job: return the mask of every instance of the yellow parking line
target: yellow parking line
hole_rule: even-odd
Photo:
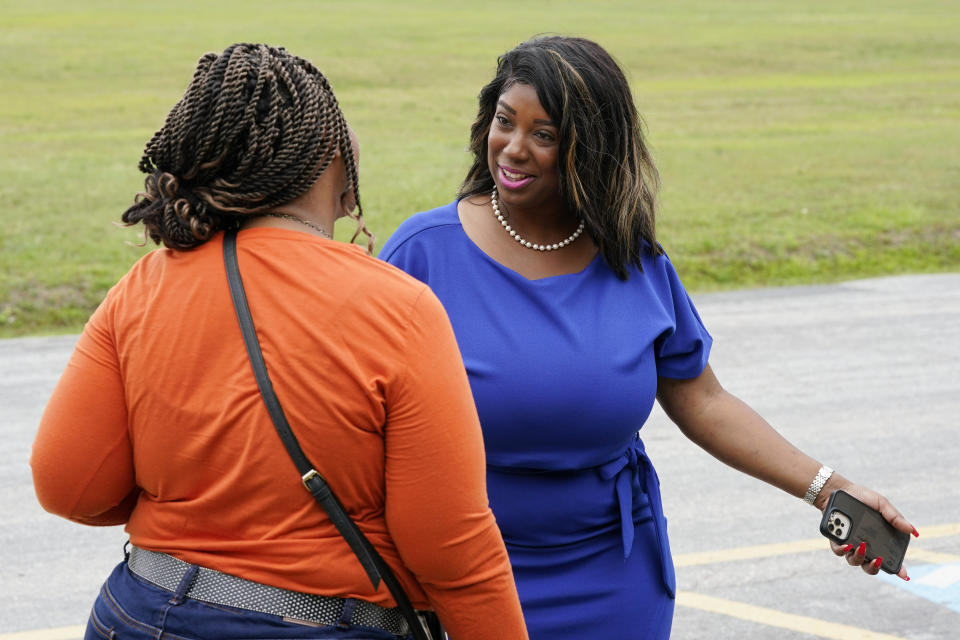
[[[759,623],[838,640],[899,640],[897,637],[868,631],[845,625],[785,613],[775,610],[721,599],[689,592],[682,591],[677,593],[677,604],[683,606],[726,615]],[[683,567],[792,554],[823,549],[826,543],[824,537],[797,541],[674,555],[674,562],[677,567]],[[74,626],[0,634],[0,640],[71,640],[84,637],[85,625]],[[960,556],[912,547],[908,550],[908,561],[944,564],[960,561]],[[960,522],[921,527],[921,540],[960,535]]]
[[[74,640],[84,637],[86,626],[84,625],[73,626],[47,629],[32,630],[12,633],[0,634],[0,640]]]
[[[674,555],[675,566],[680,567],[694,566],[724,562],[771,557],[825,549],[828,543],[825,538],[810,539],[703,552],[698,552]],[[921,528],[921,541],[930,539],[960,535],[960,522]],[[918,560],[926,562],[943,563],[955,561],[956,556],[918,549],[912,546],[908,551],[908,559],[912,561]],[[932,558],[936,555],[945,559],[939,560],[925,560],[924,556]]]
[[[680,554],[674,555],[674,564],[678,567],[693,566],[740,560],[761,558],[817,550],[823,550],[828,544],[824,538],[814,539],[735,548],[711,551]]]
[[[908,563],[945,564],[960,562],[960,555],[926,550],[909,548],[907,553],[906,560]]]
[[[960,534],[960,523],[952,523],[948,524],[920,527],[921,539],[946,537]]]
[[[920,527],[920,537],[925,539],[928,538],[944,538],[948,536],[954,536],[960,533],[960,522],[955,522],[951,524],[940,524],[929,527]]]
[[[813,618],[786,613],[776,610],[679,590],[676,595],[676,601],[678,605],[736,618],[769,626],[834,640],[904,640],[897,636],[879,633],[843,624],[827,622]]]

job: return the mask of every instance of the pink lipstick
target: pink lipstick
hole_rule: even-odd
[[[525,173],[516,171],[511,168],[498,165],[500,181],[503,188],[510,189],[519,189],[525,186],[532,181],[534,177]]]

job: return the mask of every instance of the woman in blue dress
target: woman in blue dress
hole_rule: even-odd
[[[630,89],[621,69],[598,44],[580,38],[542,37],[524,43],[500,57],[496,76],[479,94],[479,113],[470,133],[474,160],[455,202],[414,216],[400,225],[379,256],[428,284],[443,302],[454,328],[483,426],[491,504],[508,549],[531,639],[541,640],[668,638],[674,609],[675,580],[657,476],[638,435],[656,399],[690,439],[726,463],[823,508],[830,492],[841,487],[880,509],[899,530],[914,530],[885,498],[834,473],[787,442],[755,412],[723,389],[707,364],[712,341],[669,260],[655,239],[654,210],[658,176],[644,141]],[[834,546],[834,552],[873,575],[880,565],[864,561],[865,550]]]

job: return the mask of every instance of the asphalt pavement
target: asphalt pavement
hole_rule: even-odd
[[[921,531],[906,555],[912,581],[867,576],[832,555],[818,532],[819,513],[801,501],[725,467],[684,438],[658,409],[641,432],[660,476],[679,585],[673,639],[910,638],[914,640],[960,638],[960,439],[957,434],[960,394],[960,273],[868,279],[837,284],[728,292],[693,296],[715,343],[710,363],[724,386],[756,409],[795,445],[846,475],[887,495]],[[0,509],[0,640],[45,640],[79,638],[92,602],[105,576],[122,557],[123,529],[82,527],[49,515],[36,504],[27,463],[32,439],[45,403],[70,354],[77,336],[0,340]]]

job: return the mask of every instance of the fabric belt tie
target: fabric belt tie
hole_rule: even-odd
[[[649,498],[653,524],[657,540],[663,583],[671,598],[675,598],[676,584],[675,573],[666,530],[666,523],[663,512],[658,478],[651,461],[645,452],[642,440],[637,436],[634,441],[621,456],[599,467],[600,475],[606,480],[614,480],[616,495],[619,504],[622,540],[625,560],[631,555],[635,534],[633,514],[633,485],[636,478]]]
[[[167,554],[143,549],[130,544],[127,566],[131,572],[162,589],[173,592],[185,588],[183,596],[212,604],[217,604],[329,626],[357,625],[376,628],[405,638],[410,632],[409,626],[399,609],[382,607],[366,601],[298,592],[259,583],[211,569],[190,564]],[[191,570],[196,574],[187,585],[181,585],[183,579]]]

